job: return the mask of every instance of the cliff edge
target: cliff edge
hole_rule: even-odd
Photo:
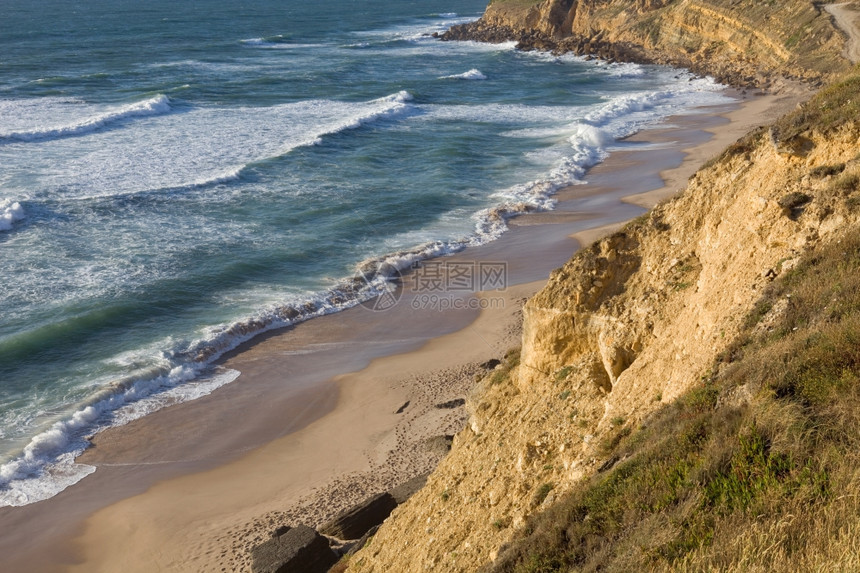
[[[524,308],[523,346],[480,384],[469,403],[471,418],[468,428],[456,436],[451,453],[430,478],[426,487],[389,519],[369,545],[350,562],[349,571],[474,571],[492,565],[512,540],[531,533],[530,516],[545,511],[593,477],[621,465],[617,445],[638,435],[652,417],[712,379],[722,362],[731,363],[740,341],[751,336],[750,315],[771,313],[756,310],[772,287],[816,251],[860,235],[860,101],[860,77],[855,76],[827,88],[804,106],[770,127],[755,131],[733,145],[694,176],[685,192],[575,255]],[[740,409],[753,402],[760,387],[734,387],[712,395]],[[662,547],[675,541],[656,538],[640,545],[646,564],[660,568]],[[791,302],[790,293],[762,323],[774,322]],[[673,473],[666,468],[655,480],[672,480]],[[568,570],[525,567],[523,571]],[[600,536],[582,542],[599,544]]]
[[[625,61],[674,65],[712,76],[725,83],[740,86],[772,87],[782,78],[792,78],[818,84],[848,70],[848,61],[842,56],[844,37],[821,5],[802,0],[786,0],[779,3],[747,0],[493,0],[480,20],[453,28],[442,37],[446,39],[492,42],[517,41],[521,48],[569,52]]]
[[[637,570],[852,570],[860,566],[854,550],[860,510],[860,445],[854,437],[860,401],[860,279],[860,227],[860,76],[854,71],[831,84],[789,115],[740,139],[695,174],[684,192],[575,255],[524,308],[523,345],[480,382],[468,402],[470,425],[455,437],[452,450],[419,493],[393,513],[375,537],[347,563],[349,572]],[[768,3],[701,1],[520,2],[495,0],[478,26],[487,30],[512,29],[557,46],[579,34],[712,65],[757,82],[783,74],[820,82],[847,68],[842,40],[813,4],[791,2],[762,16]],[[789,27],[762,23],[794,20]],[[806,43],[808,51],[792,49],[795,42]]]

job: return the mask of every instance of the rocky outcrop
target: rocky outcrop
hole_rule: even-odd
[[[529,515],[550,505],[580,480],[617,463],[605,453],[655,410],[700,383],[742,329],[743,322],[773,278],[790,271],[803,253],[817,244],[834,244],[846,233],[860,229],[860,124],[855,97],[860,78],[834,87],[770,129],[760,129],[729,147],[722,156],[697,172],[684,193],[582,251],[552,275],[546,287],[525,305],[522,349],[518,365],[515,355],[507,360],[508,375],[498,369],[484,379],[466,405],[471,415],[468,427],[454,438],[452,451],[413,499],[394,511],[369,546],[354,556],[348,570],[365,572],[474,571],[492,561]]]
[[[301,525],[293,528],[286,527],[279,529],[275,536],[252,550],[252,572],[257,573],[326,573],[333,564],[337,562],[338,556],[330,549],[328,540],[309,527]]]
[[[438,409],[454,409],[465,405],[465,399],[461,398],[455,399],[438,404],[437,403],[435,407]]]
[[[429,474],[422,474],[394,488],[389,492],[398,505],[404,503],[425,485]]]
[[[517,41],[520,48],[598,56],[605,59],[681,66],[735,85],[769,87],[778,77],[791,77],[816,82],[847,70],[850,64],[842,55],[844,40],[827,14],[814,4],[803,0],[786,0],[778,6],[753,0],[549,0],[540,1],[496,0],[491,2],[482,18],[477,22],[453,28],[443,35],[443,39],[461,40],[468,39],[486,42]]]
[[[388,491],[371,497],[343,513],[331,521],[320,527],[319,531],[324,535],[344,540],[352,540],[359,539],[373,527],[382,523],[398,504],[394,497]]]
[[[436,436],[425,441],[425,445],[428,451],[442,455],[447,454],[451,449],[453,442],[453,435],[446,435],[444,436]]]
[[[253,573],[324,573],[344,555],[350,556],[363,547],[398,505],[404,503],[425,485],[428,474],[422,474],[390,490],[370,497],[342,513],[316,530],[303,525],[296,526],[282,525],[274,530],[270,539],[255,547],[251,552]],[[446,451],[450,448],[450,440]]]

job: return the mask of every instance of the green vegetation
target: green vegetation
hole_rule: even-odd
[[[849,125],[853,125],[860,116],[860,100],[857,96],[860,91],[860,75],[852,75],[822,89],[814,99],[793,112],[779,119],[775,125],[775,129],[779,132],[781,140],[787,140],[813,128],[821,134],[827,134]]]
[[[804,193],[795,191],[787,194],[780,198],[777,202],[781,208],[791,210],[802,206],[808,203],[812,200],[812,197]]]
[[[540,505],[546,498],[550,492],[554,488],[554,484],[550,483],[544,483],[535,491],[532,502],[534,506]]]
[[[860,187],[860,176],[856,173],[843,173],[830,184],[829,190],[832,194],[841,196],[846,195],[858,190]]]
[[[500,365],[497,366],[489,376],[489,385],[495,385],[510,380],[510,371],[520,364],[520,349],[516,348],[507,351]]]
[[[761,139],[765,136],[766,129],[761,127],[753,130],[735,142],[731,144],[720,154],[712,158],[705,162],[700,170],[705,170],[724,162],[730,158],[736,156],[742,156],[748,159],[750,154],[755,150]]]
[[[555,376],[557,383],[565,380],[573,370],[572,366],[569,365],[562,368],[557,371]]]
[[[860,232],[810,253],[799,264],[773,282],[745,323],[745,330],[696,387],[671,404],[665,406],[631,433],[619,432],[606,457],[619,462],[578,486],[533,518],[487,571],[529,572],[667,570],[690,571],[739,571],[860,570],[860,410]],[[551,484],[544,484],[535,493],[534,501],[550,492]],[[766,315],[769,329],[755,328]]]
[[[846,166],[845,163],[840,163],[833,165],[824,165],[816,167],[810,170],[810,175],[817,178],[822,178],[839,174],[843,172]]]

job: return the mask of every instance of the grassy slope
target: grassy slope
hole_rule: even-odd
[[[661,410],[631,434],[620,433],[603,447],[615,466],[582,483],[548,510],[533,517],[492,567],[490,571],[631,571],[636,569],[694,571],[860,571],[860,286],[860,232],[808,253],[801,263],[774,281],[746,322],[744,332],[702,378],[701,385]],[[860,132],[860,77],[855,76],[827,88],[803,108],[780,120],[776,127],[781,139],[802,138],[805,133],[850,129]],[[856,204],[860,177],[842,164],[815,169],[809,177],[831,177],[827,192]],[[732,154],[764,135],[759,132],[725,151]],[[786,197],[786,209],[801,208],[807,197]]]

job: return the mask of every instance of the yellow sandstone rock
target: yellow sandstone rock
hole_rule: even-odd
[[[694,175],[684,193],[628,225],[625,229],[586,248],[553,274],[546,287],[525,305],[522,356],[508,356],[509,374],[495,372],[483,380],[467,404],[473,421],[455,438],[452,451],[429,480],[426,487],[393,513],[370,544],[353,558],[348,571],[372,572],[474,571],[491,561],[525,519],[612,460],[604,460],[603,448],[654,410],[699,382],[716,357],[726,347],[770,280],[791,268],[799,255],[816,243],[834,241],[858,224],[857,189],[834,190],[834,177],[860,179],[857,123],[823,137],[816,132],[804,133],[812,146],[804,156],[778,152],[763,129],[730,147],[721,158]],[[845,164],[840,175],[827,175],[825,167]]]

